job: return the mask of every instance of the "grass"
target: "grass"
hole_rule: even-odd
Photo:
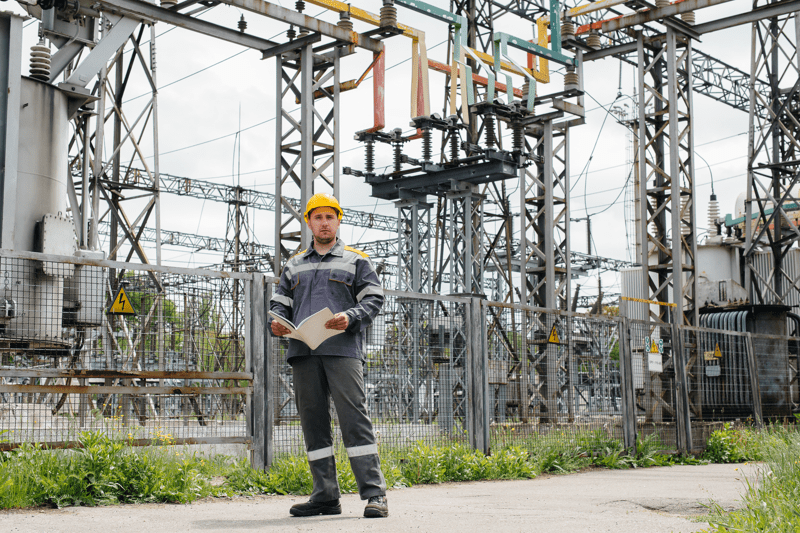
[[[749,480],[744,509],[730,513],[712,504],[708,531],[800,531],[800,432],[788,427],[774,426],[762,431],[728,425],[710,435],[704,455],[700,458],[662,454],[663,445],[656,434],[638,437],[635,453],[626,453],[620,442],[601,431],[587,431],[563,435],[557,440],[518,439],[514,445],[498,446],[489,457],[462,444],[434,445],[419,443],[402,450],[381,449],[382,468],[388,487],[398,488],[421,484],[498,479],[531,479],[543,473],[563,474],[591,467],[618,469],[718,462],[766,461],[769,468],[761,471],[756,479]],[[70,450],[45,450],[35,445],[25,445],[13,451],[0,453],[0,509],[151,502],[188,503],[207,496],[227,497],[242,494],[284,494],[303,495],[311,493],[312,479],[304,456],[281,456],[267,472],[250,469],[248,461],[222,456],[210,458],[189,453],[185,447],[174,446],[170,435],[158,435],[158,445],[137,449],[125,438],[111,438],[101,432],[83,432],[79,439],[81,447]],[[357,493],[357,486],[344,449],[337,449],[337,474],[342,493]]]
[[[25,445],[13,451],[0,454],[0,509],[44,506],[103,505],[123,503],[156,502],[187,503],[208,496],[226,497],[241,494],[285,494],[302,495],[311,493],[312,479],[304,456],[280,457],[267,472],[251,469],[247,461],[221,456],[211,458],[189,453],[185,447],[174,446],[169,435],[159,435],[159,445],[143,448],[134,448],[126,438],[111,438],[101,432],[84,432],[79,436],[80,447],[72,450],[47,450],[35,445]],[[609,468],[629,468],[691,462],[698,460],[659,454],[662,445],[655,436],[641,438],[635,455],[627,455],[619,442],[598,431],[579,433],[557,443],[534,441],[500,447],[487,456],[464,445],[431,445],[419,443],[402,450],[383,449],[381,455],[383,473],[389,488],[399,488],[420,484],[497,479],[531,479],[542,473],[567,473],[594,466]],[[357,493],[357,485],[344,449],[337,449],[337,474],[342,493]]]
[[[728,513],[715,503],[711,508],[711,515],[708,520],[711,527],[707,531],[720,532],[737,531],[800,532],[800,457],[800,433],[778,426],[759,433],[736,430],[726,427],[717,438],[723,444],[711,452],[724,460],[754,458],[765,461],[767,468],[759,470],[757,477],[746,481],[748,490],[744,499],[745,505],[743,509]],[[746,446],[742,441],[748,441]]]

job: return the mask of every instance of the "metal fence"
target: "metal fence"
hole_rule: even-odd
[[[702,322],[713,327],[680,327],[614,317],[596,317],[489,301],[475,297],[426,295],[386,290],[386,304],[366,334],[365,378],[368,406],[382,449],[400,450],[415,444],[462,444],[487,452],[502,446],[582,448],[585,452],[612,442],[631,448],[641,438],[652,439],[663,450],[687,451],[701,449],[711,433],[727,422],[757,425],[793,417],[800,402],[797,371],[800,338],[744,333],[746,316],[732,313]],[[0,442],[4,449],[33,441],[55,447],[73,445],[81,431],[100,430],[145,446],[153,441],[195,444],[242,444],[250,450],[254,466],[269,465],[276,456],[305,452],[293,395],[291,367],[285,361],[286,342],[266,333],[266,308],[275,280],[259,274],[222,272],[131,264],[96,259],[0,251]]]
[[[483,306],[488,327],[488,375],[491,404],[490,419],[493,447],[511,444],[529,447],[562,445],[573,446],[577,443],[601,442],[605,439],[621,440],[623,436],[623,410],[619,353],[620,331],[619,322],[577,315],[550,313],[532,308],[485,302]]]
[[[1,251],[0,258],[0,428],[4,448],[27,442],[38,442],[53,447],[73,445],[81,431],[100,430],[142,445],[155,441],[196,444],[246,443],[256,447],[249,411],[254,405],[254,363],[262,360],[263,335],[254,335],[254,330],[263,331],[263,317],[252,317],[253,303],[260,303],[263,310],[264,280],[261,274],[219,273],[188,269],[127,264],[96,259]]]
[[[386,306],[368,333],[366,371],[369,408],[383,448],[400,449],[414,443],[464,443],[485,452],[510,444],[533,450],[542,447],[576,449],[591,453],[612,443],[632,449],[641,438],[664,451],[701,451],[711,433],[729,423],[760,425],[767,421],[789,420],[798,410],[798,358],[800,339],[698,327],[686,327],[614,317],[596,317],[463,297],[448,297],[387,291]],[[276,416],[274,434],[266,438],[277,454],[304,452],[291,391],[291,370],[283,358],[284,345],[277,341],[272,366],[275,377],[272,398]]]
[[[467,425],[470,399],[469,372],[469,300],[455,297],[437,297],[386,290],[386,299],[381,313],[366,333],[364,373],[368,407],[380,446],[396,449],[415,444],[468,443],[470,431]],[[272,346],[272,392],[268,394],[271,400],[274,429],[270,439],[275,456],[305,452],[293,396],[291,368],[285,359],[287,341],[273,338],[269,341]]]

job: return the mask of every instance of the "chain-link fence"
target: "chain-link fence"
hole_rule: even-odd
[[[467,381],[467,301],[459,298],[434,297],[386,291],[386,299],[381,313],[366,332],[364,369],[367,403],[379,444],[385,448],[398,449],[418,443],[432,444],[463,443],[468,441],[467,419],[469,388]],[[272,439],[275,455],[303,453],[304,449],[299,420],[293,396],[291,367],[285,360],[287,340],[273,339],[273,388],[272,401],[275,425]]]
[[[488,355],[493,445],[515,444],[533,448],[541,445],[554,446],[558,445],[592,447],[608,441],[623,439],[622,397],[620,363],[620,329],[618,321],[577,315],[549,313],[534,309],[486,302],[485,314],[488,325]]]
[[[800,341],[790,337],[753,334],[722,329],[731,325],[719,324],[719,329],[682,327],[616,317],[594,317],[472,298],[458,298],[387,291],[386,305],[367,335],[366,382],[369,408],[382,446],[397,449],[419,442],[429,444],[461,442],[485,451],[509,444],[533,450],[541,447],[579,449],[590,453],[609,446],[633,448],[640,439],[647,439],[648,447],[683,452],[702,449],[711,433],[727,422],[760,424],[764,420],[788,418],[798,410],[797,363]],[[272,399],[275,413],[274,448],[278,454],[303,452],[302,438],[292,395],[291,370],[284,360],[285,344],[275,341],[273,366],[275,379]]]
[[[98,259],[4,252],[0,257],[0,292],[0,430],[7,447],[30,441],[59,447],[75,441],[81,431],[99,430],[142,444],[155,440],[180,443],[252,443],[249,412],[253,390],[252,293],[263,306],[263,277],[259,275],[206,271],[111,262]]]
[[[463,444],[485,451],[511,444],[533,449],[542,446],[590,449],[618,442],[629,448],[642,438],[657,442],[660,449],[682,451],[703,448],[710,434],[725,423],[757,424],[793,418],[800,404],[797,370],[800,339],[788,336],[746,333],[748,312],[728,312],[702,319],[704,327],[679,327],[614,317],[596,317],[463,297],[386,291],[385,307],[366,333],[364,370],[368,407],[382,449],[401,450],[414,444]],[[6,448],[33,441],[56,447],[73,444],[82,430],[103,431],[139,444],[162,442],[248,445],[255,466],[269,464],[275,456],[304,453],[304,446],[294,400],[291,367],[285,362],[286,342],[267,335],[265,314],[273,280],[259,274],[231,273],[120,263],[85,256],[67,257],[3,251],[0,258],[0,438]]]

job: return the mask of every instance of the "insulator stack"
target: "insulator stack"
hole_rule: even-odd
[[[530,88],[530,82],[527,78],[522,87],[523,99],[525,102],[529,98]],[[535,97],[535,95],[530,95],[531,99]],[[530,108],[533,109],[533,107]]]
[[[681,17],[682,21],[686,23],[691,25],[695,25],[696,21],[696,13],[692,11],[693,12],[686,12],[681,14]]]
[[[575,37],[575,24],[571,21],[567,20],[562,23],[561,30],[562,41],[563,40]]]
[[[397,27],[398,23],[397,18],[397,8],[392,4],[386,4],[381,7],[380,14],[380,23],[381,27]]]
[[[487,148],[490,149],[494,149],[496,144],[495,116],[491,114],[487,114],[484,118],[485,139]]]
[[[393,155],[394,171],[399,173],[402,169],[402,142],[397,141],[393,143]]]
[[[513,151],[518,153],[522,153],[524,149],[524,126],[518,122],[514,122],[512,125],[512,137]]]
[[[665,7],[670,5],[670,0],[656,0],[655,2],[656,8],[658,8]]]
[[[423,161],[428,163],[432,162],[432,154],[433,150],[432,141],[432,132],[431,128],[424,128],[423,131],[423,135],[422,139],[423,143],[422,150]]]
[[[245,19],[243,14],[242,14],[238,22],[238,27],[239,31],[243,33],[247,28],[247,22]]]
[[[645,216],[648,218],[652,215],[650,214],[656,211],[657,199],[653,196],[648,196],[648,202],[651,208],[646,211]],[[655,222],[654,217],[653,220],[648,226],[648,230],[651,235],[655,235],[660,238],[661,236],[658,231],[658,227]]]
[[[29,75],[32,78],[44,81],[48,81],[50,76],[51,64],[51,56],[49,47],[45,45],[44,41],[40,41],[38,44],[31,47],[30,60],[30,70]]]
[[[350,13],[343,10],[340,14],[340,19],[338,23],[338,26],[349,31],[353,31],[353,23],[350,17]]]
[[[589,47],[593,49],[597,49],[601,48],[601,37],[599,33],[593,31],[587,36],[586,42]]]
[[[303,0],[297,0],[295,4],[295,7],[298,12],[301,13],[305,10],[305,1]],[[299,32],[299,36],[302,37],[309,34],[309,32],[307,28],[303,27],[301,27]]]
[[[171,7],[177,4],[177,0],[161,0],[160,5],[167,8]]]
[[[286,32],[287,39],[291,41],[295,39],[297,35],[293,25],[290,25],[289,29]]]
[[[459,159],[460,145],[460,141],[459,136],[457,131],[453,130],[450,137],[450,163],[457,161]]]
[[[712,193],[708,206],[708,219],[709,229],[713,231],[715,227],[717,219],[720,217],[720,213],[719,204],[716,195]]]
[[[564,76],[564,86],[565,90],[576,89],[579,87],[579,78],[578,74],[573,67],[567,67],[567,70]]]
[[[374,141],[375,140],[371,139],[366,140],[365,164],[366,172],[373,175],[375,167],[375,152]]]

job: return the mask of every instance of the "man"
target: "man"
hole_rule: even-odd
[[[380,311],[384,298],[378,277],[371,262],[365,253],[345,245],[336,235],[344,212],[335,197],[327,194],[316,194],[307,202],[305,220],[313,235],[313,246],[292,257],[283,269],[278,287],[270,303],[271,311],[297,324],[327,306],[335,314],[324,327],[344,332],[327,339],[313,351],[302,341],[290,339],[287,359],[292,368],[296,402],[306,445],[308,460],[313,479],[313,491],[308,502],[294,505],[289,512],[295,516],[341,514],[340,493],[336,473],[329,403],[332,397],[337,412],[344,443],[362,500],[368,500],[364,513],[364,517],[386,517],[388,513],[385,481],[381,472],[377,446],[371,422],[367,414],[363,372],[363,333]],[[277,321],[271,320],[270,327],[273,335],[282,336],[291,332]]]

